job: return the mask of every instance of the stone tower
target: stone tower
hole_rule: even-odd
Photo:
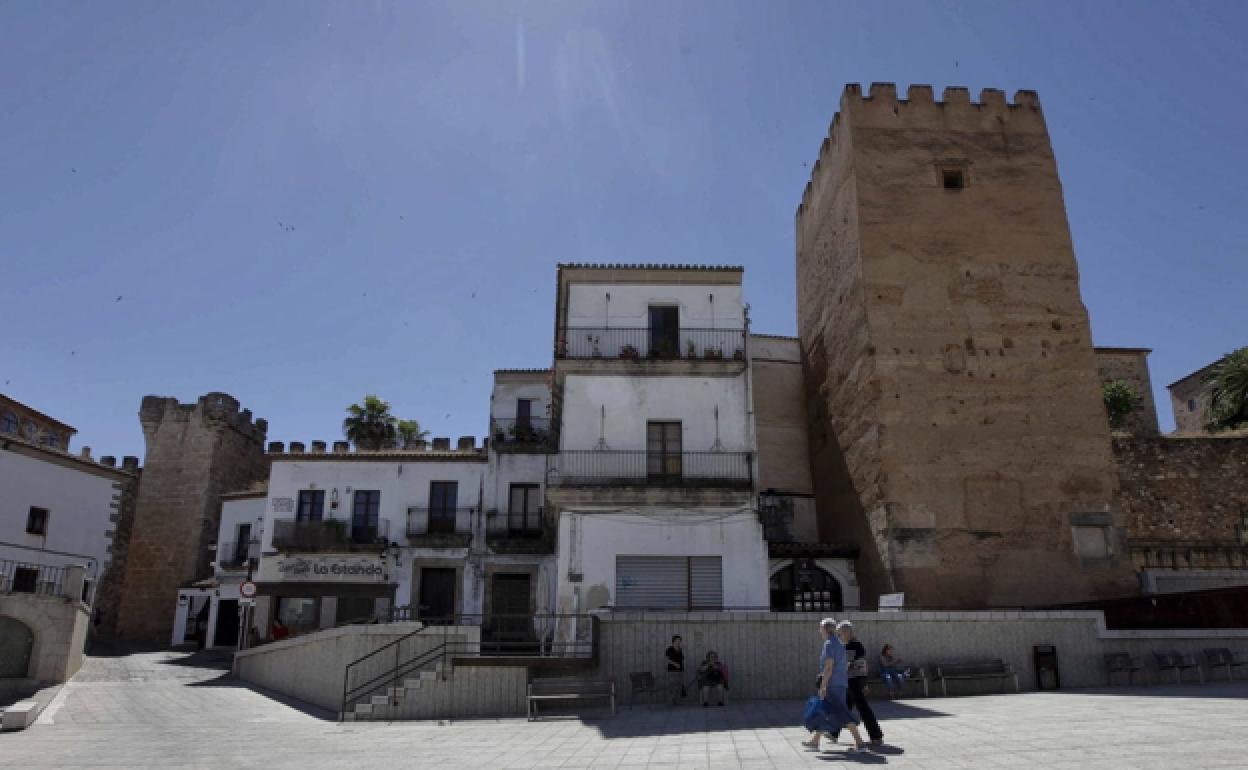
[[[1010,105],[1001,91],[985,89],[974,104],[965,88],[946,88],[939,103],[928,86],[912,86],[900,101],[892,84],[873,84],[866,98],[858,85],[847,85],[796,215],[799,330],[804,355],[812,460],[823,540],[858,544],[864,606],[882,592],[905,591],[908,605],[964,608],[1031,605],[1133,594],[1137,589],[1125,549],[1124,521],[1113,505],[1116,477],[1091,340],[1054,156],[1036,93],[1020,90]]]
[[[139,413],[146,444],[146,455],[125,564],[124,590],[117,618],[117,636],[127,639],[167,642],[171,633],[178,588],[209,571],[208,545],[215,540],[219,522],[221,493],[245,488],[254,481],[267,478],[267,462],[262,449],[268,425],[262,418],[253,422],[250,410],[240,410],[238,401],[225,393],[208,393],[193,404],[181,404],[174,398],[144,397]]]

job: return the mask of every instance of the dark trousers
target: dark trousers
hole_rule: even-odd
[[[859,716],[867,731],[869,740],[876,741],[882,741],[883,734],[864,692],[867,680],[865,677],[849,678],[846,699],[847,708],[852,711],[857,710]],[[839,736],[839,732],[832,735],[833,741]]]

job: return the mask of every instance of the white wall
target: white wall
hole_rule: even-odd
[[[544,497],[545,488],[547,455],[532,453],[491,453],[491,461],[487,475],[485,493],[485,509],[506,512],[509,508],[510,484],[537,484],[541,486],[540,494]]]
[[[718,377],[641,377],[594,375],[568,375],[565,382],[560,441],[562,450],[583,450],[595,448],[599,441],[601,408],[605,407],[605,440],[611,450],[644,450],[646,446],[646,424],[648,420],[678,420],[682,422],[683,452],[709,451],[716,438],[715,406],[718,406],[719,438],[725,451],[749,451],[744,376]]]
[[[222,511],[217,540],[218,545],[238,543],[239,524],[251,524],[250,539],[258,540],[264,529],[263,522],[266,505],[266,497],[261,497],[227,500],[222,502]],[[217,553],[218,557],[229,557],[234,554]]]
[[[728,607],[768,607],[770,602],[768,558],[760,524],[754,512],[710,509],[699,511],[649,508],[643,513],[563,512],[559,522],[557,572],[558,612],[583,612],[601,606],[614,604],[616,555],[722,556],[723,604]],[[567,581],[570,572],[584,576],[579,584]]]
[[[680,326],[687,328],[707,328],[740,329],[744,326],[741,286],[735,285],[574,284],[569,285],[566,318],[568,327],[625,327],[644,328],[649,326],[648,309],[650,305],[677,305],[680,309]]]
[[[55,567],[85,563],[83,558],[51,554],[29,549],[44,549],[93,557],[96,562],[87,564],[87,579],[97,582],[108,562],[108,550],[114,525],[109,519],[117,509],[112,507],[114,494],[119,494],[119,487],[112,478],[9,451],[0,452],[0,540],[30,548],[17,548],[0,545],[0,560],[15,560]],[[26,528],[29,510],[33,505],[49,510],[46,536],[27,534]]]
[[[517,399],[530,399],[534,401],[530,414],[532,418],[549,418],[550,391],[544,381],[538,382],[496,382],[491,397],[490,414],[492,419],[503,419],[510,420],[516,418]]]

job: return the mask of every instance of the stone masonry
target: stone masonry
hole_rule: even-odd
[[[1124,432],[1139,436],[1155,436],[1160,432],[1147,359],[1150,349],[1096,347],[1095,352],[1099,381],[1103,384],[1116,381],[1122,381],[1131,387],[1140,400],[1139,407],[1125,418]]]
[[[263,448],[268,423],[261,418],[253,421],[249,409],[240,411],[238,401],[225,393],[208,393],[193,404],[180,404],[175,398],[144,397],[139,414],[146,442],[146,455],[126,561],[124,591],[118,615],[117,636],[128,639],[166,642],[169,638],[178,588],[209,570],[208,544],[216,537],[220,513],[220,493],[246,488],[253,482],[267,478],[268,467]]]
[[[928,86],[912,86],[902,101],[891,84],[874,84],[865,98],[858,85],[848,85],[797,212],[798,327],[804,355],[813,472],[821,516],[821,540],[854,542],[863,549],[858,568],[866,604],[885,591],[905,591],[908,604],[963,608],[1028,605],[1126,595],[1137,591],[1125,545],[1123,516],[1114,508],[1116,477],[1092,344],[1055,161],[1037,95],[1020,90],[1010,105],[1001,91],[986,88],[974,104],[965,88],[947,88],[939,103]],[[1099,556],[1082,538],[1076,553],[1076,530],[1102,540]]]

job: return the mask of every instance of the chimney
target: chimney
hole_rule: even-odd
[[[91,453],[91,449],[88,445],[81,448],[80,455],[81,459],[91,461],[92,460]]]
[[[100,463],[105,466],[110,467],[116,467],[116,460],[115,456],[102,456],[100,459]]]

